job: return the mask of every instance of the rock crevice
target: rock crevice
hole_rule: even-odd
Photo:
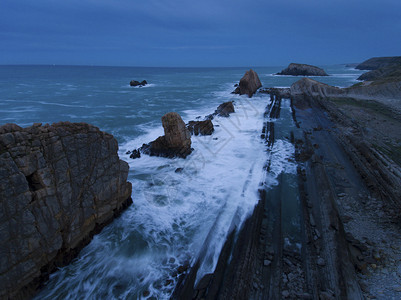
[[[56,268],[66,264],[90,241],[91,237],[110,221],[131,202],[131,185],[127,180],[129,167],[127,163],[119,159],[117,142],[112,135],[102,132],[96,127],[83,123],[70,123],[66,122],[43,126],[36,124],[27,128],[22,128],[14,124],[6,124],[0,128],[0,200],[2,208],[0,215],[1,235],[0,248],[1,254],[0,283],[1,297],[18,298],[26,298],[33,294],[38,287]]]

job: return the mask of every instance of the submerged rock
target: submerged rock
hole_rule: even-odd
[[[211,135],[214,131],[213,122],[212,124],[211,120],[205,120],[203,121],[190,121],[187,126],[188,129],[191,134],[196,135]]]
[[[147,85],[147,81],[145,80],[144,80],[141,82],[135,80],[131,80],[133,81],[130,81],[130,86],[135,86],[133,87],[139,86],[141,87]]]
[[[154,141],[148,144],[145,144],[138,150],[142,153],[147,154],[151,156],[158,156],[171,158],[176,157],[186,158],[192,151],[191,144],[191,135],[184,122],[178,113],[172,112],[165,114],[162,118],[162,123],[164,130],[165,135],[159,137]]]
[[[31,297],[41,283],[46,280],[51,272],[70,262],[100,229],[111,221],[131,202],[131,185],[127,180],[129,165],[118,158],[118,143],[113,136],[101,131],[96,127],[83,123],[74,123],[64,122],[51,125],[36,124],[27,128],[22,128],[14,124],[6,124],[0,128],[0,250],[0,299],[22,299]]]
[[[304,76],[328,76],[328,74],[322,69],[318,67],[310,65],[305,64],[291,63],[287,68],[276,74],[277,75],[283,75]]]
[[[233,93],[236,94],[244,95],[245,94],[249,96],[250,97],[254,96],[253,95],[262,85],[258,76],[256,72],[251,69],[247,71],[241,79],[238,86],[234,91]]]

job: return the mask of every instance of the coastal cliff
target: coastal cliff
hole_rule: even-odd
[[[0,200],[2,209],[0,213],[0,240],[1,258],[0,283],[0,298],[23,299],[30,297],[56,268],[68,264],[90,240],[93,235],[98,232],[132,202],[131,197],[132,186],[127,180],[129,165],[118,158],[118,143],[112,135],[102,132],[96,127],[83,123],[72,123],[66,122],[49,125],[36,124],[27,128],[22,128],[14,124],[6,124],[0,128]]]

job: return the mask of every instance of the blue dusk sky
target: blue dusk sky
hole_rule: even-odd
[[[374,56],[390,56],[401,55],[401,0],[395,0],[200,0],[15,0],[0,0],[0,64],[61,64],[84,65],[149,66],[276,66],[287,65],[290,61],[322,65],[353,62],[359,62]]]

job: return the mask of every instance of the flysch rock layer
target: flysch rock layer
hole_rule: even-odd
[[[113,136],[101,131],[96,127],[83,123],[70,123],[66,122],[47,125],[36,124],[27,128],[22,128],[14,124],[6,124],[0,128],[0,286],[0,299],[28,299],[57,267],[67,264],[90,241],[91,237],[107,224],[132,202],[131,196],[132,186],[127,180],[129,165],[118,158],[118,143]]]

